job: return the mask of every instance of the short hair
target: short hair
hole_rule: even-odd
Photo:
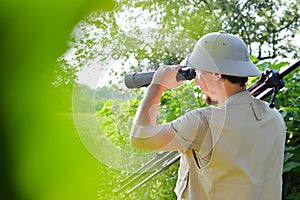
[[[247,81],[248,81],[248,77],[241,77],[233,76],[229,75],[221,74],[222,79],[226,79],[232,83],[234,84],[238,84],[242,87],[245,86]]]

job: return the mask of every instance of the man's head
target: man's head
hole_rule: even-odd
[[[199,39],[194,48],[191,54],[187,60],[187,66],[195,68],[199,70],[229,75],[233,76],[244,77],[259,76],[260,73],[256,66],[250,61],[248,50],[244,42],[238,37],[234,35],[226,33],[222,31],[220,32],[215,32],[205,35]]]
[[[250,76],[259,76],[260,73],[256,66],[250,61],[248,50],[245,44],[241,39],[234,35],[223,32],[214,32],[206,35],[199,39],[194,48],[193,51],[187,60],[187,66],[195,68],[198,75],[195,79],[195,83],[200,86],[201,89],[207,98],[207,103],[219,103],[235,92],[240,90],[245,89],[245,84]],[[201,79],[199,74],[201,74]]]

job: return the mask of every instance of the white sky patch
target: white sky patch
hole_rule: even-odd
[[[117,60],[109,59],[108,58],[109,62],[104,64],[98,61],[96,57],[95,61],[91,61],[81,68],[77,75],[78,75],[78,83],[87,85],[94,89],[100,86],[106,85],[114,78],[109,74],[111,67],[116,68],[121,68],[121,64],[124,60],[121,58]],[[150,21],[149,16],[154,14],[154,12],[150,12],[147,10],[143,10],[140,8],[130,8],[130,10],[125,10],[122,12],[116,13],[115,16],[116,22],[120,29],[128,34],[133,34],[132,37],[136,37],[135,36],[134,32],[129,33],[133,28],[138,26],[139,30],[144,30],[156,28],[157,30],[158,26],[157,23],[153,21]],[[102,31],[94,26],[90,26],[85,28],[89,30],[89,32],[91,37],[96,36],[101,37],[99,33]],[[132,55],[127,62],[126,60],[125,66],[133,66],[137,63]],[[65,55],[66,58],[71,61],[73,56],[73,51],[71,48]],[[99,50],[108,56],[110,56],[110,47],[103,49],[100,48]],[[75,27],[74,34],[78,37],[82,37],[83,35],[79,29]],[[149,41],[150,38],[139,38],[149,43],[153,43],[155,41]],[[143,37],[147,37],[146,33]]]
[[[120,29],[126,32],[132,30],[132,27],[136,27],[138,25],[140,29],[154,28],[158,28],[158,24],[155,21],[151,20],[150,21],[150,16],[155,15],[155,12],[151,12],[148,10],[144,10],[141,8],[129,8],[129,10],[126,10],[122,12],[120,12],[115,15],[116,21]]]

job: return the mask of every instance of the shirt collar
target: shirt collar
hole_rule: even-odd
[[[222,106],[224,106],[230,104],[247,104],[252,102],[253,98],[253,97],[248,90],[244,90],[244,91],[239,92],[231,96],[224,101],[221,105]]]

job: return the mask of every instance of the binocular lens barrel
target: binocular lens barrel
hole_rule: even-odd
[[[127,74],[125,77],[125,83],[126,87],[130,89],[133,88],[138,88],[147,86],[151,83],[153,76],[155,72],[148,72],[146,73],[137,73]],[[190,69],[184,70],[180,69],[182,70],[179,70],[176,77],[177,81],[191,80],[195,78],[196,74],[196,73],[194,69]]]

